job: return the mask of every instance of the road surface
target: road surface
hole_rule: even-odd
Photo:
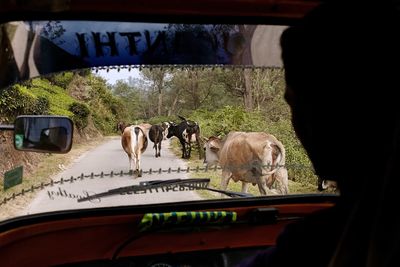
[[[111,206],[132,205],[197,200],[202,199],[193,191],[181,191],[157,192],[155,191],[135,194],[110,196],[78,203],[76,199],[102,192],[118,187],[123,186],[136,185],[143,181],[172,179],[181,178],[181,179],[188,178],[186,172],[174,173],[162,173],[162,175],[145,173],[140,177],[125,175],[121,177],[119,175],[99,177],[79,179],[72,183],[68,182],[46,187],[41,191],[37,195],[22,214],[29,214],[59,210],[90,208]],[[120,137],[117,137],[85,153],[78,158],[64,171],[53,178],[55,182],[62,178],[67,179],[80,176],[82,173],[86,175],[103,173],[106,174],[112,173],[129,172],[129,162],[126,154],[123,150],[120,141]],[[153,143],[149,142],[147,149],[142,156],[142,170],[147,171],[151,168],[155,170],[172,168],[170,169],[186,168],[185,162],[173,154],[169,149],[170,145],[169,140],[162,142],[161,158],[155,158],[154,154]]]

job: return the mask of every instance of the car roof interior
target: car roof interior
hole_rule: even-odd
[[[116,20],[114,19],[129,21],[166,21],[171,22],[175,21],[196,22],[212,21],[221,23],[234,21],[236,23],[242,21],[247,23],[254,22],[270,24],[293,24],[298,19],[302,17],[321,2],[316,0],[276,0],[272,1],[256,0],[237,0],[233,1],[229,0],[187,0],[183,2],[179,0],[148,0],[144,1],[126,0],[117,0],[111,1],[103,0],[99,0],[95,2],[88,0],[63,0],[55,1],[49,0],[37,1],[33,0],[21,1],[6,0],[2,2],[1,17],[0,21],[39,19],[50,19],[55,18],[60,19],[95,20],[93,19],[106,20]]]

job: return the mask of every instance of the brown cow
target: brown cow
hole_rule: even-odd
[[[262,195],[266,195],[269,187],[269,193],[280,194],[288,194],[288,179],[287,170],[285,167],[285,150],[282,144],[272,135],[261,132],[231,132],[222,140],[216,137],[210,137],[204,146],[206,155],[204,161],[208,167],[219,163],[222,169],[222,174],[221,187],[225,191],[231,178],[236,182],[241,180],[242,184],[242,192],[247,192],[248,188],[248,182],[258,186],[259,190]],[[270,189],[276,181],[276,189]]]
[[[124,130],[128,125],[129,124],[124,124],[126,123],[121,121],[117,123],[117,131],[120,131],[121,133],[121,135],[124,131]]]
[[[125,128],[122,137],[121,142],[123,148],[127,154],[129,159],[130,169],[134,171],[138,174],[138,177],[141,177],[140,165],[141,155],[146,149],[148,144],[148,140],[144,130],[140,126],[136,125],[132,125]]]

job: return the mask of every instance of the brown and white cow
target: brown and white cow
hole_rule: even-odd
[[[267,195],[267,192],[274,194],[288,194],[288,175],[285,166],[285,150],[282,143],[276,139],[273,135],[261,132],[231,132],[223,139],[215,137],[210,137],[204,146],[206,155],[204,161],[207,166],[220,165],[222,169],[222,177],[221,184],[222,190],[226,190],[228,184],[231,178],[236,182],[242,181],[242,192],[247,192],[249,183],[258,186],[259,190],[262,195]],[[277,189],[271,189],[274,184]]]
[[[130,169],[131,170],[138,174],[138,177],[141,177],[140,166],[141,158],[141,154],[146,150],[148,143],[147,137],[145,133],[145,129],[137,125],[133,125],[125,128],[122,134],[121,142],[124,150],[127,154],[129,159]]]

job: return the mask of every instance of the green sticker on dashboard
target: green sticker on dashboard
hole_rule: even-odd
[[[18,150],[19,149],[23,147],[23,139],[24,135],[22,134],[16,134],[15,137],[15,146]]]
[[[195,211],[197,212],[181,212],[159,213],[148,213],[144,215],[140,223],[139,228],[140,231],[145,231],[150,229],[157,228],[176,226],[190,226],[201,225],[203,226],[211,224],[226,224],[236,222],[237,216],[237,212],[217,211],[207,211],[201,212]]]
[[[4,190],[6,190],[12,187],[22,183],[23,169],[22,165],[12,170],[5,172],[4,177]]]

